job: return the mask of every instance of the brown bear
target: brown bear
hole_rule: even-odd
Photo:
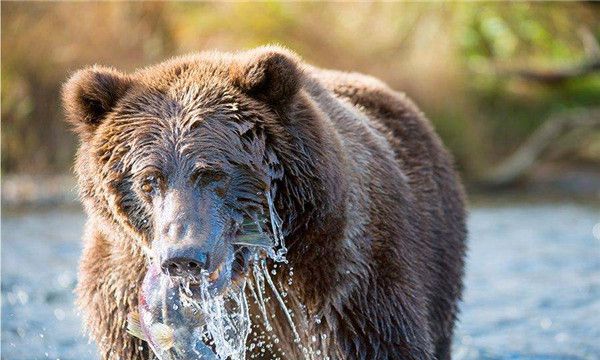
[[[206,52],[174,59],[127,74],[106,67],[94,66],[75,73],[64,87],[63,98],[68,121],[81,139],[75,166],[82,201],[88,215],[77,290],[78,304],[84,315],[86,328],[97,343],[103,359],[147,359],[153,357],[146,344],[126,333],[126,315],[137,306],[139,287],[150,261],[157,261],[166,269],[207,269],[223,288],[232,285],[236,279],[253,276],[238,248],[231,245],[244,215],[265,206],[264,192],[269,190],[283,229],[288,262],[277,264],[286,276],[293,267],[293,282],[287,289],[288,306],[295,308],[301,342],[313,342],[318,351],[307,355],[293,340],[284,315],[272,300],[273,332],[278,333],[278,344],[251,356],[255,358],[378,359],[450,359],[452,335],[461,295],[466,232],[463,191],[449,155],[426,118],[408,98],[370,76],[318,69],[302,62],[297,55],[281,47],[269,46],[238,53]],[[249,317],[254,318],[258,310],[251,305]]]

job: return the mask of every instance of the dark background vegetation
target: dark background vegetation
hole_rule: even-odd
[[[2,174],[57,174],[70,172],[76,141],[63,122],[59,98],[61,85],[72,72],[84,66],[97,63],[129,71],[180,54],[207,49],[238,50],[268,43],[280,43],[296,51],[307,61],[323,67],[362,72],[379,77],[396,89],[408,93],[427,114],[454,155],[465,178],[472,183],[481,179],[512,153],[553,114],[567,112],[572,109],[592,109],[600,104],[600,73],[592,71],[558,80],[544,77],[555,70],[577,68],[588,59],[599,56],[600,6],[594,3],[228,3],[99,2],[20,3],[2,2]],[[600,168],[600,129],[596,128],[570,132],[555,141],[537,163],[552,163],[556,172]],[[533,70],[538,78],[526,75],[522,70]]]

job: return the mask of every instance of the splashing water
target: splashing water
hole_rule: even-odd
[[[245,353],[245,345],[250,329],[250,318],[248,312],[248,305],[244,290],[245,286],[245,281],[237,290],[227,292],[227,294],[214,296],[209,289],[207,281],[202,281],[200,288],[200,297],[199,301],[195,300],[189,286],[184,287],[186,305],[194,307],[204,315],[206,322],[199,335],[203,342],[213,347],[218,358],[235,360],[240,359],[244,359]]]
[[[269,216],[271,224],[273,239],[274,240],[273,244],[271,257],[277,262],[287,262],[286,256],[287,250],[285,243],[284,236],[282,230],[282,221],[275,209],[275,206],[271,194],[268,190],[265,194],[267,201],[269,212]]]
[[[241,239],[238,244],[255,250],[252,256],[251,273],[247,278],[220,294],[211,289],[207,272],[197,286],[190,286],[189,280],[181,279],[176,280],[161,273],[157,267],[149,268],[140,295],[139,317],[137,324],[135,316],[129,320],[129,332],[147,341],[159,360],[220,359],[245,360],[247,350],[256,350],[264,356],[266,351],[286,357],[278,347],[281,342],[272,323],[275,319],[275,311],[282,314],[282,322],[275,325],[278,330],[284,325],[304,359],[317,358],[322,352],[310,343],[301,339],[297,323],[303,314],[294,314],[287,301],[288,290],[283,284],[291,286],[293,271],[287,272],[289,278],[278,285],[271,276],[277,274],[277,264],[287,264],[286,255],[287,251],[282,230],[282,221],[276,212],[271,193],[267,191],[265,195],[267,201],[270,230],[262,229],[267,221],[255,215],[247,225],[254,225],[255,233]],[[260,315],[250,318],[248,296],[252,297]],[[267,259],[274,261],[273,270],[268,269]],[[251,332],[254,336],[248,349],[246,345]],[[298,309],[304,314],[306,308],[301,305]],[[263,328],[259,334],[251,329]]]
[[[217,293],[209,287],[208,274],[204,275],[198,286],[191,286],[190,281],[186,279],[176,279],[163,275],[155,265],[148,270],[140,295],[138,313],[129,314],[128,323],[128,331],[133,335],[147,341],[153,351],[160,360],[223,359],[239,360],[245,358],[245,345],[250,329],[250,320],[245,292],[245,281],[221,294]]]
[[[260,312],[260,316],[255,316],[256,322],[253,322],[254,333],[259,333],[254,337],[252,347],[265,348],[270,350],[275,358],[285,358],[322,359],[328,358],[322,356],[325,352],[326,335],[320,335],[317,342],[316,337],[309,339],[302,337],[299,328],[306,330],[308,326],[308,318],[305,306],[297,303],[295,298],[289,303],[288,289],[284,284],[275,282],[272,276],[278,274],[275,269],[269,271],[266,258],[255,260],[252,271],[252,281],[248,281],[249,294]],[[278,348],[283,345],[280,340],[280,336],[291,339],[293,343],[293,351],[298,354],[291,357],[286,355],[283,349]],[[287,284],[292,285],[293,270],[287,271]],[[261,355],[256,358],[265,358],[261,348]],[[276,317],[276,313],[280,313],[281,317]],[[284,330],[282,333],[276,330]]]

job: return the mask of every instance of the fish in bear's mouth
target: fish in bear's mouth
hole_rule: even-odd
[[[197,265],[194,261],[177,267],[187,266],[187,269],[178,268],[174,269],[162,266],[162,271],[168,276],[174,278],[180,278],[190,286],[198,286],[203,280],[207,281],[213,291],[221,292],[238,285],[241,280],[245,278],[252,260],[258,256],[261,251],[270,251],[274,245],[269,235],[265,232],[261,231],[237,235],[230,243],[228,254],[215,268],[210,271],[196,269]]]
[[[237,245],[233,245],[233,250],[229,256],[210,272],[203,270],[197,273],[197,275],[190,275],[194,272],[188,272],[184,275],[173,275],[169,269],[163,269],[163,273],[170,277],[180,281],[183,281],[191,287],[199,286],[202,281],[207,281],[211,289],[219,292],[224,291],[239,284],[245,277],[248,271],[253,258],[257,255],[257,250],[245,246]],[[194,269],[197,265],[191,263],[186,266]]]
[[[203,270],[198,272],[180,271],[181,276],[171,275],[169,270],[152,261],[149,266],[138,297],[139,304],[137,310],[132,311],[128,316],[127,332],[147,342],[160,360],[181,360],[196,359],[200,353],[202,359],[216,359],[214,344],[210,346],[199,334],[205,331],[207,321],[211,321],[210,314],[206,314],[206,302],[223,305],[232,299],[237,302],[235,311],[245,311],[240,302],[243,296],[243,284],[250,267],[255,260],[269,255],[274,246],[271,235],[262,231],[254,231],[240,234],[230,241],[229,254],[210,272]],[[229,334],[229,340],[242,342],[241,350],[247,333]],[[187,266],[197,266],[191,263]],[[236,319],[240,320],[239,313]],[[199,274],[194,276],[189,274]]]

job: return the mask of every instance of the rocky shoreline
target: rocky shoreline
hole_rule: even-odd
[[[38,176],[18,174],[11,174],[2,176],[2,190],[1,199],[3,208],[9,209],[66,206],[74,206],[78,205],[78,196],[76,188],[76,181],[73,175],[68,174],[58,175],[44,175]]]

